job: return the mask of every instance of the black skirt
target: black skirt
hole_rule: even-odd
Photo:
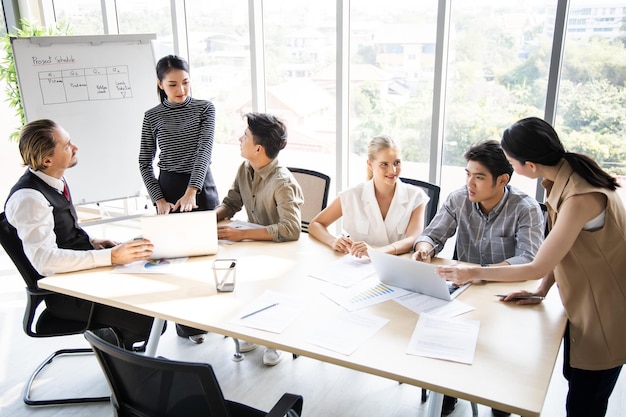
[[[159,172],[159,181],[160,187],[165,198],[170,203],[175,204],[185,193],[189,183],[190,174],[186,174],[164,171]],[[219,203],[217,189],[210,169],[208,169],[202,189],[198,193],[196,197],[197,210],[204,211],[214,209]]]

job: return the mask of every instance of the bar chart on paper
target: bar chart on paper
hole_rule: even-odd
[[[353,296],[350,300],[350,302],[355,303],[363,302],[372,299],[383,296],[387,294],[394,294],[394,289],[382,283],[379,283]]]
[[[385,285],[375,278],[362,281],[348,288],[338,287],[329,287],[321,293],[349,311],[353,311],[405,295],[410,292],[400,288]]]

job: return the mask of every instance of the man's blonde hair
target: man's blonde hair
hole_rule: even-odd
[[[56,141],[54,134],[58,126],[54,121],[47,119],[38,119],[27,124],[21,129],[19,140],[19,149],[24,165],[34,170],[39,171],[44,169],[43,161],[47,157],[51,156],[54,152],[56,145]]]

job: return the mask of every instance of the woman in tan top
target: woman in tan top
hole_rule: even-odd
[[[533,261],[527,264],[487,268],[471,266],[445,266],[438,268],[439,275],[460,284],[475,279],[499,281],[510,281],[544,278],[534,293],[522,291],[510,294],[502,301],[515,301],[519,304],[537,303],[541,300],[517,300],[515,296],[524,295],[545,296],[555,281],[569,320],[564,339],[564,358],[563,373],[569,384],[566,406],[568,417],[605,416],[609,398],[617,381],[622,366],[626,361],[626,333],[623,320],[626,315],[626,210],[616,190],[619,185],[616,179],[604,171],[590,158],[581,154],[566,152],[553,127],[539,118],[526,118],[515,123],[504,131],[501,144],[516,172],[530,178],[543,178],[542,186],[546,189],[550,232]]]

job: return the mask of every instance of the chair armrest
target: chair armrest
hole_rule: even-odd
[[[285,393],[280,399],[274,406],[266,416],[269,417],[282,417],[286,415],[291,410],[295,411],[299,417],[301,414],[303,403],[303,397],[299,395]]]

